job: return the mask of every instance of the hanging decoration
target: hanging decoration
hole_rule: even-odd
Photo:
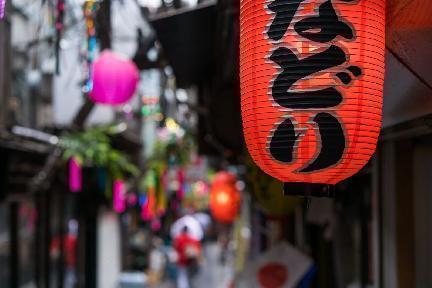
[[[142,99],[142,104],[141,111],[142,115],[146,120],[152,117],[153,116],[160,116],[161,113],[160,100],[158,96],[143,95],[141,99]],[[157,119],[159,117],[153,117]]]
[[[80,161],[75,157],[71,157],[69,161],[69,188],[71,192],[77,192],[82,191],[82,169]]]
[[[127,59],[125,59],[110,51],[104,51],[98,60],[93,64],[92,83],[92,89],[90,93],[90,97],[95,103],[110,105],[116,105],[123,104],[130,100],[134,94],[139,80],[139,73],[137,68],[133,62]]]
[[[216,174],[213,179],[212,184],[214,186],[221,184],[224,185],[232,185],[232,186],[236,185],[237,179],[235,175],[231,173],[224,171],[223,171],[216,173]]]
[[[128,176],[137,176],[139,171],[135,164],[131,162],[127,155],[123,152],[112,147],[110,137],[120,133],[119,125],[112,125],[114,126],[95,127],[82,132],[67,134],[60,137],[59,146],[64,150],[62,157],[66,162],[73,158],[86,167],[95,167],[102,168],[108,172],[108,176],[114,178],[123,179]],[[106,179],[106,175],[102,175],[101,180]],[[98,170],[102,174],[102,170]]]
[[[146,194],[142,194],[141,196],[140,194],[140,201],[141,211],[140,215],[142,220],[145,222],[147,222],[151,220],[152,218],[151,212],[149,209],[149,198]]]
[[[281,0],[267,1],[241,0],[241,29],[240,52],[242,104],[242,113],[244,133],[249,152],[260,168],[270,175],[284,182],[327,184],[335,184],[353,175],[367,163],[375,150],[381,125],[384,72],[385,32],[385,0],[335,0],[317,1],[295,0],[291,1]]]
[[[86,49],[86,62],[85,73],[86,77],[85,84],[83,89],[85,93],[89,93],[92,89],[93,86],[92,81],[92,73],[93,75],[92,66],[95,58],[97,41],[96,34],[96,27],[95,22],[96,14],[98,7],[97,1],[93,0],[89,0],[84,3],[84,12],[86,31],[87,36]]]
[[[157,202],[156,207],[156,212],[158,216],[162,216],[166,213],[167,205],[167,194],[165,190],[163,183],[162,185],[162,180],[165,168],[164,164],[162,162],[160,165],[156,165],[154,169],[155,173],[154,172],[155,184],[156,184],[155,189]]]
[[[161,183],[160,168],[156,167],[151,167],[146,173],[142,179],[140,183],[140,189],[144,196],[145,200],[141,206],[141,216],[142,220],[147,222],[156,218],[164,215],[167,207],[167,203],[166,194]]]
[[[0,0],[0,20],[1,20],[5,17],[6,1],[7,0]]]
[[[123,213],[126,209],[126,189],[125,182],[121,179],[116,179],[113,184],[113,208],[115,212],[119,213]]]
[[[241,198],[240,193],[232,180],[231,174],[224,172],[220,172],[215,176],[215,180],[219,180],[219,181],[213,182],[210,194],[210,202],[209,204],[211,213],[216,220],[225,223],[231,223],[235,220],[239,213],[240,209],[240,202]],[[229,181],[220,181],[221,178]]]
[[[209,202],[209,187],[207,183],[203,181],[199,181],[195,182],[186,184],[186,190],[187,192],[182,200],[182,206],[192,211],[201,211],[207,209]]]
[[[217,221],[225,223],[231,223],[235,220],[238,215],[240,208],[240,194],[238,190],[234,187],[230,185],[219,185],[213,189],[210,194],[210,210],[213,216]]]

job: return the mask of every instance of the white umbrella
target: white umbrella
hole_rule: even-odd
[[[199,221],[195,218],[192,216],[188,215],[178,219],[178,220],[173,223],[171,229],[170,233],[172,238],[175,238],[182,233],[184,227],[187,227],[189,236],[196,239],[197,240],[202,240],[204,236],[203,228],[202,227]]]
[[[192,215],[199,223],[200,223],[204,230],[206,230],[211,223],[211,218],[208,214],[201,212],[199,212]]]

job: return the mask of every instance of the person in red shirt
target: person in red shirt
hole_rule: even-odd
[[[64,262],[66,270],[66,273],[64,281],[64,287],[68,288],[71,287],[75,287],[76,281],[76,265],[77,259],[76,255],[77,251],[77,237],[74,233],[70,233],[62,237],[59,235],[53,238],[50,247],[50,253],[53,260],[57,260],[60,256],[61,240],[63,237],[64,257]]]
[[[191,288],[190,277],[193,269],[197,267],[201,254],[201,243],[197,240],[190,236],[188,232],[188,228],[185,226],[182,231],[174,240],[174,248],[177,253],[178,257],[177,262],[178,267],[177,284],[177,288]]]

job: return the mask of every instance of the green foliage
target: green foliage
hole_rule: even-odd
[[[110,136],[120,133],[119,132],[118,126],[105,126],[89,129],[83,132],[73,133],[61,137],[59,144],[64,150],[63,155],[63,160],[69,160],[72,156],[83,165],[86,166],[102,167],[106,169],[111,176],[115,178],[122,178],[127,174],[135,176],[139,174],[139,170],[134,164],[130,162],[126,154],[121,151],[114,149],[111,145]]]
[[[193,137],[190,133],[186,133],[181,139],[177,139],[174,135],[167,141],[158,140],[155,144],[154,150],[150,158],[147,163],[149,167],[153,168],[161,163],[173,164],[183,166],[189,163],[191,152],[195,149]]]

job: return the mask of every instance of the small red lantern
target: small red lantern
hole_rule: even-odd
[[[248,149],[253,159],[263,171],[284,182],[293,182],[323,184],[335,184],[357,173],[369,160],[375,149],[381,126],[385,46],[385,0],[335,0],[317,1],[295,0],[240,0],[240,55],[241,105],[244,133]]]
[[[233,174],[229,172],[223,171],[219,172],[214,176],[212,183],[213,186],[220,184],[229,185],[235,185],[237,180],[236,176]]]
[[[238,215],[240,208],[240,199],[241,201],[240,193],[234,185],[218,183],[215,184],[217,185],[213,185],[210,195],[210,209],[213,216],[216,220],[225,223],[232,223]]]
[[[136,66],[132,61],[125,59],[114,53],[109,51],[104,51],[99,58],[93,65],[92,78],[92,89],[90,93],[90,98],[96,103],[110,105],[116,105],[123,104],[130,100],[134,94],[139,80],[139,72]]]

